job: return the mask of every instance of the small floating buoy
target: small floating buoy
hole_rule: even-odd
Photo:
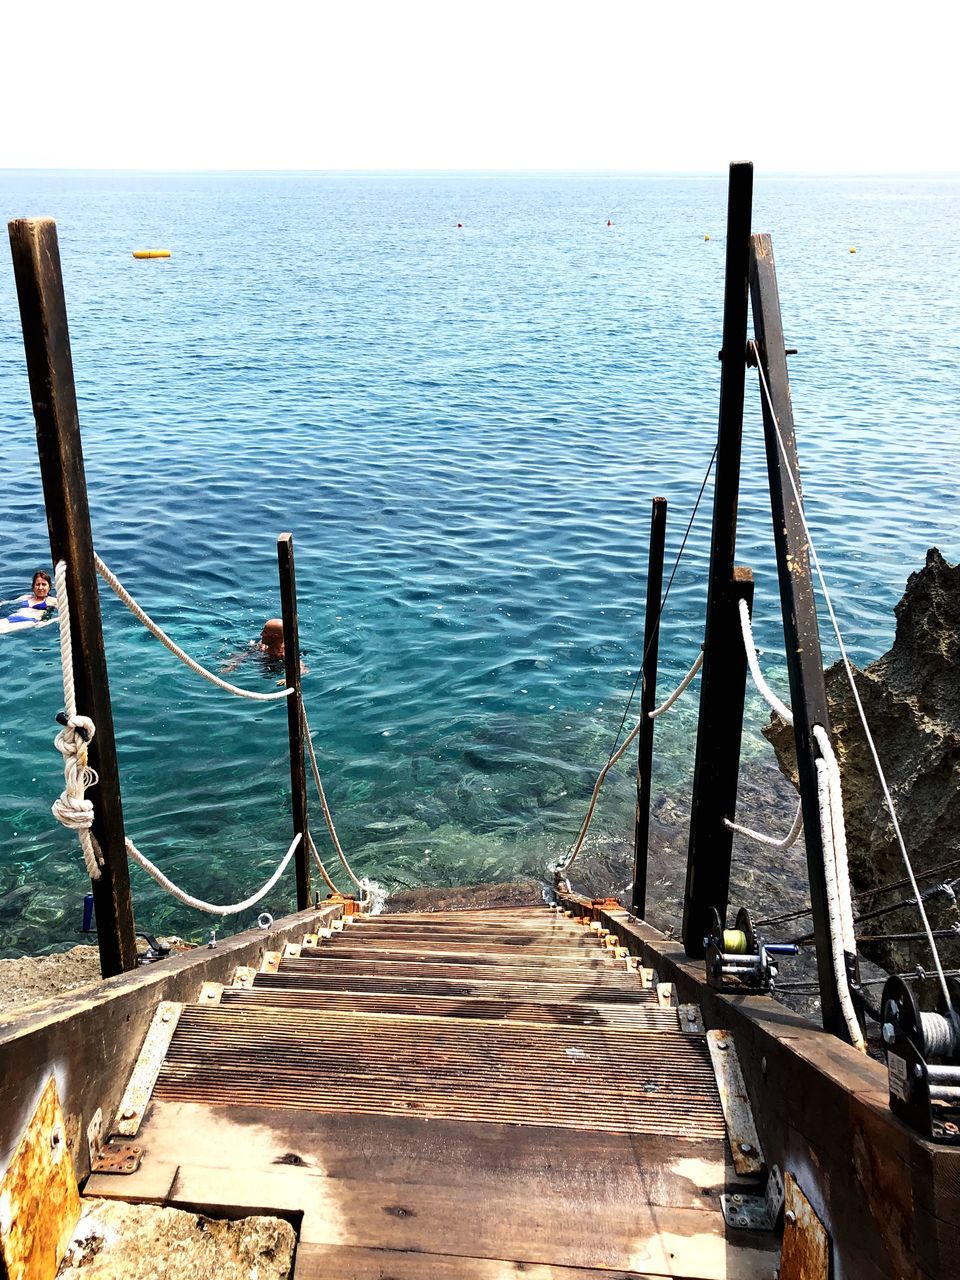
[[[463,223],[458,221],[457,226],[458,230],[463,228]]]
[[[154,250],[139,250],[133,251],[132,257],[139,260],[148,259],[170,258],[171,252],[166,249],[156,249]]]
[[[607,222],[607,226],[612,228],[613,224],[612,220],[608,219]]]
[[[856,247],[852,247],[851,246],[850,251],[851,254],[855,254],[857,251]]]
[[[710,240],[710,235],[705,233],[704,237],[704,241],[706,242]]]

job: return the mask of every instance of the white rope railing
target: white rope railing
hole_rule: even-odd
[[[256,904],[276,885],[289,863],[302,839],[301,833],[296,833],[285,855],[267,882],[254,894],[238,903],[227,905],[216,905],[195,897],[180,888],[162,872],[144,855],[140,852],[129,838],[125,842],[128,855],[163,888],[175,898],[185,905],[205,913],[217,915],[232,915],[237,914]]]
[[[812,560],[836,638],[848,681],[883,793],[886,804],[929,945],[947,1010],[953,1013],[953,1004],[938,949],[920,893],[909,855],[907,851],[893,800],[855,681],[852,668],[836,616],[832,600],[806,518],[798,483],[793,474],[778,418],[764,372],[762,362],[758,360],[757,365],[761,387],[777,437],[778,443]]]
[[[293,689],[289,687],[270,693],[251,691],[234,685],[211,672],[192,658],[182,649],[155,623],[130,594],[99,556],[94,554],[97,571],[118,597],[150,633],[186,666],[204,679],[235,696],[255,701],[265,702],[283,700],[293,694]]]
[[[789,831],[784,837],[774,837],[738,824],[725,817],[722,824],[731,831],[778,851],[784,851],[792,847],[803,829],[802,802],[798,802],[797,813]]]
[[[656,719],[671,708],[685,691],[701,669],[704,658],[704,652],[702,647],[690,669],[676,688],[662,704],[648,713],[650,720]]]
[[[312,835],[308,830],[307,834],[309,847],[316,866],[327,886],[333,894],[339,894],[339,890],[327,871],[318,851]]]
[[[94,819],[94,805],[85,796],[85,791],[98,783],[98,775],[88,764],[88,748],[96,730],[92,719],[77,714],[73,667],[66,565],[61,559],[54,568],[58,603],[59,635],[66,725],[53,741],[64,760],[65,789],[51,807],[53,814],[61,824],[77,832],[88,874],[91,880],[98,880],[101,875],[102,856],[90,829]]]
[[[793,725],[793,714],[789,707],[775,694],[766,681],[760,668],[752,631],[750,615],[747,601],[741,597],[738,603],[743,641],[747,660],[751,675],[758,690],[773,710],[789,725]]]

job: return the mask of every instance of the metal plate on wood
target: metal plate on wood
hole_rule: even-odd
[[[665,1008],[676,1007],[678,1002],[675,989],[672,983],[666,983],[658,982],[656,986],[657,1000],[660,1007]]]
[[[138,1132],[144,1112],[152,1094],[158,1075],[184,1007],[181,1003],[165,1001],[159,1004],[145,1038],[138,1058],[117,1113],[115,1128],[122,1135],[132,1137]]]
[[[763,1174],[765,1163],[753,1117],[750,1103],[732,1034],[725,1031],[712,1030],[707,1033],[707,1041],[715,1073],[727,1128],[727,1133],[735,1168],[740,1176]]]
[[[264,954],[260,969],[260,973],[269,973],[274,974],[279,971],[281,960],[281,952],[267,951]]]
[[[253,987],[257,970],[249,966],[238,966],[235,971],[232,984],[235,987],[248,989]]]
[[[784,1227],[780,1272],[780,1280],[829,1280],[830,1242],[828,1234],[790,1172],[785,1176]]]
[[[297,943],[289,942],[284,945],[283,956],[287,957],[295,958],[300,956],[301,952],[301,944]]]
[[[52,1076],[42,1091],[37,1107],[16,1149],[0,1184],[0,1271],[11,1280],[46,1280],[55,1275],[80,1216],[80,1199],[72,1162],[67,1147],[65,1126],[54,1080]]]
[[[704,1034],[705,1030],[700,1009],[697,1005],[691,1004],[679,1005],[677,1010],[680,1030],[690,1034]]]
[[[111,1137],[101,1150],[96,1160],[92,1165],[92,1173],[133,1174],[139,1169],[144,1149],[140,1145],[123,1141],[116,1137]]]
[[[222,996],[225,984],[209,981],[203,983],[201,989],[198,999],[198,1003],[209,1005],[221,1003]]]
[[[301,943],[301,947],[316,947],[319,941],[317,933],[311,933],[303,935]]]

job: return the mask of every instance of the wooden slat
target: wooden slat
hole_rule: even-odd
[[[638,983],[635,975],[629,975],[625,968],[604,967],[593,970],[587,966],[573,970],[555,965],[486,965],[471,956],[466,963],[457,963],[455,958],[448,960],[437,959],[431,962],[392,959],[386,956],[379,958],[340,958],[332,947],[323,957],[322,972],[343,977],[356,973],[384,973],[415,978],[447,977],[467,980],[489,978],[495,973],[516,980],[546,983],[569,982],[572,976],[587,978],[601,986],[629,989]],[[302,973],[314,968],[313,958],[285,960],[284,969],[293,973]]]
[[[319,960],[357,960],[414,963],[456,963],[537,969],[563,968],[587,971],[597,970],[623,973],[623,964],[616,965],[614,956],[597,946],[585,953],[556,952],[549,948],[509,948],[493,942],[485,945],[480,943],[434,944],[428,940],[419,942],[359,941],[355,943],[338,939],[320,946],[302,948],[299,958]]]
[[[650,1271],[644,1273],[562,1267],[537,1264],[523,1264],[519,1268],[515,1260],[471,1258],[446,1254],[429,1254],[334,1245],[301,1245],[297,1251],[294,1280],[383,1280],[477,1280],[503,1280],[510,1274],[522,1274],[523,1280],[628,1280],[639,1275],[653,1276]]]
[[[482,977],[453,978],[446,969],[437,977],[375,972],[367,973],[355,969],[340,973],[323,966],[294,969],[286,964],[278,974],[258,973],[254,981],[255,989],[274,987],[289,989],[399,993],[422,995],[475,996],[517,1000],[582,1002],[605,1005],[656,1002],[654,989],[645,989],[635,974],[626,983],[613,985],[605,982],[557,982],[505,979],[496,971],[484,971]]]

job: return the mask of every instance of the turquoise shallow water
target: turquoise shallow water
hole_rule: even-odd
[[[568,845],[615,730],[640,657],[649,499],[661,492],[671,500],[668,556],[674,554],[716,437],[725,178],[64,174],[0,174],[0,193],[4,215],[52,213],[59,227],[95,537],[102,556],[177,640],[206,663],[224,661],[277,609],[275,535],[295,532],[307,701],[329,795],[356,868],[392,886],[491,880],[539,870]],[[855,658],[876,657],[892,640],[892,607],[929,544],[960,557],[960,512],[954,456],[960,383],[960,182],[934,179],[770,179],[758,174],[754,227],[773,233],[785,320],[808,509]],[[243,896],[263,880],[289,839],[285,714],[229,699],[184,672],[111,597],[103,606],[128,829],[139,845],[191,891],[221,901]],[[76,843],[48,813],[63,783],[52,718],[62,703],[54,629],[0,639],[0,956],[75,941],[85,883]],[[0,597],[20,593],[49,554],[10,259],[0,270]],[[757,633],[771,677],[784,679],[755,386],[749,395],[738,560],[757,572]],[[701,640],[709,506],[695,528],[664,619],[662,689],[686,671]],[[688,698],[658,732],[658,787],[680,792],[690,776],[695,698]],[[141,925],[196,933],[203,925],[133,871]],[[596,819],[597,842],[623,842],[632,827],[632,783],[612,782]],[[164,245],[170,261],[135,263],[132,248]],[[764,756],[755,706],[745,755]],[[291,906],[291,884],[267,899],[275,914]],[[263,677],[248,663],[236,677],[263,688]]]

